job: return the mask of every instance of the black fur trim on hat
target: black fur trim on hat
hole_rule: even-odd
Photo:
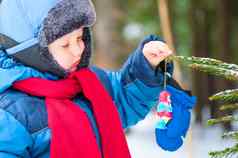
[[[81,26],[88,27],[92,26],[95,23],[96,19],[96,14],[95,9],[91,1],[92,0],[61,0],[58,4],[49,11],[47,16],[44,20],[42,26],[42,28],[39,33],[39,37],[40,45],[41,47],[45,47],[57,39],[63,36],[68,33],[80,28]]]
[[[78,69],[85,67],[88,67],[90,63],[90,60],[92,52],[92,37],[91,32],[89,28],[84,28],[83,36],[83,40],[85,45],[85,48],[81,58],[80,63],[78,66]]]

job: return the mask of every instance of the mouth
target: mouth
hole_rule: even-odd
[[[73,67],[77,67],[80,62],[81,61],[79,61],[75,62],[72,66]]]
[[[73,72],[77,70],[77,67],[74,67],[70,69],[69,72]]]
[[[77,67],[80,62],[81,61],[78,61],[74,63],[73,64],[70,69],[71,72],[77,70]]]

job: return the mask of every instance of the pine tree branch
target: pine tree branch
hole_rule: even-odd
[[[213,65],[218,65],[222,63],[222,61],[214,59],[206,58],[197,57],[191,56],[193,57],[178,56],[174,56],[170,57],[173,58],[175,60],[180,61],[184,63],[197,64]]]
[[[238,109],[238,103],[233,103],[235,104],[230,104],[222,105],[219,109],[222,111],[229,110],[233,110]]]
[[[224,117],[213,119],[209,119],[207,122],[207,123],[209,126],[214,125],[216,124],[225,122],[238,121],[238,117],[236,116],[229,115]]]
[[[219,66],[210,65],[200,64],[189,64],[191,65],[187,65],[193,69],[201,71],[201,72],[205,72],[209,74],[225,78],[226,79],[231,80],[238,81],[238,71],[236,71],[228,69],[223,68]]]
[[[238,65],[225,63],[219,60],[207,58],[195,57],[174,56],[173,56],[171,57],[176,60],[184,63],[188,63],[188,67],[204,72],[214,75],[222,77],[229,80],[238,80]]]
[[[209,100],[213,101],[217,101],[232,102],[238,102],[238,89],[233,89],[231,90],[226,90],[218,93],[210,97],[209,96]]]
[[[231,131],[233,132],[228,132],[223,134],[222,136],[223,140],[225,138],[232,138],[238,140],[238,131]]]
[[[210,158],[225,158],[235,156],[237,156],[238,150],[238,144],[235,145],[235,146],[228,148],[225,149],[221,151],[217,151],[211,152],[208,154],[212,157]]]
[[[196,57],[192,56],[193,57],[177,56],[172,56],[171,58],[175,60],[187,63],[194,64],[195,64],[212,65],[222,67],[220,68],[228,69],[236,71],[238,71],[238,65],[234,64],[226,63],[220,60],[209,58],[200,57]]]

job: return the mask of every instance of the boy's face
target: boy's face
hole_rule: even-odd
[[[77,66],[80,62],[81,57],[83,52],[85,48],[85,45],[82,39],[83,33],[83,28],[79,28],[79,29],[67,34],[48,45],[49,52],[52,54],[53,58],[57,61],[60,66],[66,70],[71,72],[76,70],[77,68]]]

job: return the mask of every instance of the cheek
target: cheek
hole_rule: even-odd
[[[65,69],[69,69],[71,67],[73,60],[71,54],[70,56],[70,51],[67,49],[58,49],[56,52],[52,53],[52,55],[54,59],[59,65]]]
[[[85,48],[85,45],[83,41],[79,41],[81,42],[78,42],[78,52],[79,50],[82,54]]]
[[[82,40],[79,44],[80,47],[84,50],[85,49],[85,45],[83,41]]]
[[[72,43],[69,47],[69,53],[76,58],[80,58],[83,52],[85,47],[83,42],[74,42],[76,43]]]

